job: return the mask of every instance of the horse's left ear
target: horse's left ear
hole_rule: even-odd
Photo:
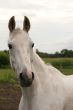
[[[30,27],[30,23],[29,19],[25,16],[24,16],[23,29],[24,30],[27,32],[29,31]]]

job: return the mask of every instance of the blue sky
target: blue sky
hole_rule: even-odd
[[[73,0],[11,0],[0,0],[0,50],[8,49],[7,48],[7,43],[9,34],[8,27],[8,21],[11,16],[14,15],[16,16],[16,22],[18,28],[18,26],[22,28],[23,18],[24,15],[28,16],[31,22],[30,36],[34,42],[35,44],[35,48],[37,48],[41,51],[44,51],[49,53],[57,51],[59,51],[64,48],[73,49]]]

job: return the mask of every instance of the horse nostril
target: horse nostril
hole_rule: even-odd
[[[23,82],[27,82],[29,80],[27,75],[23,73],[20,73],[20,80],[25,81]]]
[[[34,81],[34,73],[32,71],[32,78]]]
[[[12,49],[12,44],[8,44],[9,49]]]
[[[20,79],[22,79],[22,74],[24,73],[20,73]]]
[[[23,73],[20,73],[20,79],[22,80],[24,80],[28,79],[27,75]]]

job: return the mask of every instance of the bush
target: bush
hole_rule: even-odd
[[[9,68],[10,67],[9,64],[10,66],[9,60],[9,56],[8,52],[4,51],[1,51],[0,54],[0,68]]]

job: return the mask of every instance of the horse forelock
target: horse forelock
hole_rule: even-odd
[[[18,35],[22,34],[24,31],[19,28],[16,28],[15,31],[14,29],[12,33],[10,33],[11,39],[12,39]]]

